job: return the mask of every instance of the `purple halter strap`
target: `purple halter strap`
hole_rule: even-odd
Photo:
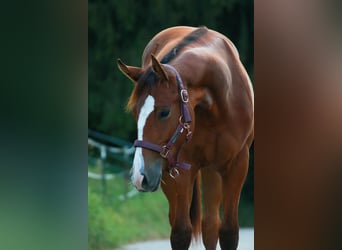
[[[179,123],[175,131],[168,142],[168,143],[162,146],[155,144],[142,140],[135,140],[134,145],[136,147],[142,147],[160,153],[161,157],[167,160],[169,164],[168,170],[171,177],[175,178],[179,173],[178,168],[182,168],[188,170],[191,168],[191,165],[186,163],[176,161],[178,154],[175,157],[171,156],[170,151],[173,145],[176,141],[179,135],[186,131],[187,131],[186,138],[186,143],[191,139],[192,135],[191,128],[190,130],[191,117],[188,105],[189,99],[188,91],[187,91],[177,70],[173,66],[166,64],[162,64],[169,69],[175,74],[181,101],[180,104],[181,115],[179,118]]]

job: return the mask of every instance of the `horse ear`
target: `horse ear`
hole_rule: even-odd
[[[133,83],[137,82],[142,73],[142,69],[138,67],[130,66],[125,65],[121,60],[122,59],[117,59],[117,63],[118,67],[122,73],[126,75]]]
[[[166,81],[170,80],[169,79],[163,65],[161,64],[153,54],[151,54],[152,62],[152,69],[162,80]]]

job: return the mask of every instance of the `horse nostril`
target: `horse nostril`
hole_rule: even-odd
[[[142,188],[145,190],[149,189],[148,188],[148,183],[147,179],[145,175],[142,176],[144,176],[142,182]]]
[[[154,191],[158,190],[160,182],[160,177],[155,183],[153,182],[149,182],[147,178],[146,177],[145,175],[142,181],[142,185],[141,183],[142,190],[138,190],[144,192],[156,192]]]
[[[140,189],[148,192],[152,192],[156,191],[159,187],[161,176],[162,174],[161,161],[159,158],[158,160],[153,162],[149,164],[148,168],[144,168],[143,171],[140,171]]]

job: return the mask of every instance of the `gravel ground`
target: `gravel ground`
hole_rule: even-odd
[[[163,240],[149,241],[136,243],[128,245],[120,249],[121,250],[166,250],[171,249],[169,240],[167,239],[168,240]],[[240,238],[239,243],[238,250],[253,250],[254,248],[254,229],[252,228],[243,228],[241,229],[240,230]],[[203,250],[205,249],[202,243],[197,245],[193,245],[188,249],[191,250]],[[217,250],[221,249],[218,245]]]

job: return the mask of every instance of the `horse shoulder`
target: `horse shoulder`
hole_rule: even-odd
[[[254,105],[253,92],[250,80],[247,73],[244,68],[232,46],[229,52],[224,53],[225,49],[223,47],[217,50],[206,50],[203,48],[188,50],[183,56],[182,69],[187,78],[191,88],[198,92],[197,104],[211,112],[211,120],[216,121],[216,124],[221,124],[223,128],[221,134],[222,138],[221,142],[226,141],[239,147],[238,144],[244,144],[252,132],[254,121]]]

